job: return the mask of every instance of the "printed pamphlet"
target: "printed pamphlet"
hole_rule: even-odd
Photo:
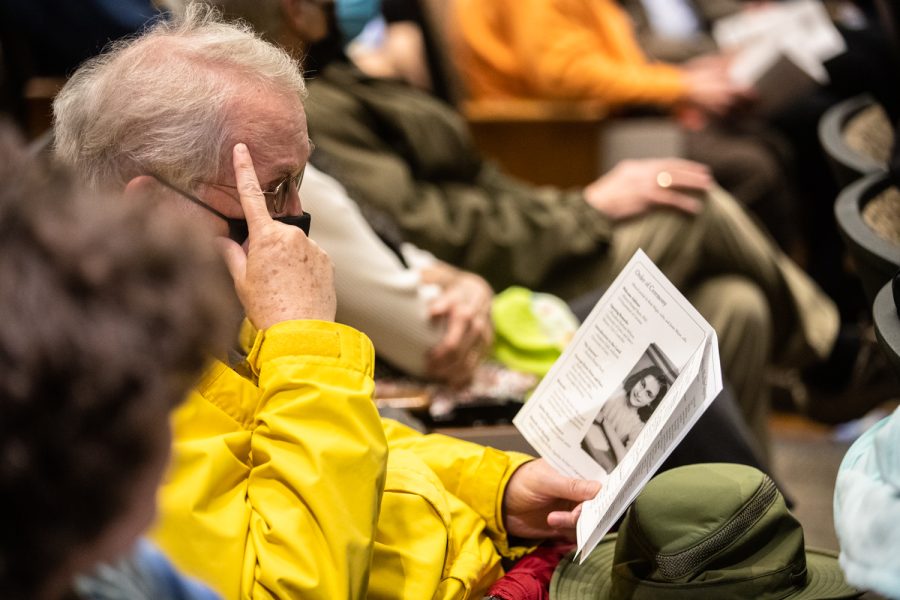
[[[528,442],[562,474],[601,481],[603,485],[596,498],[584,504],[577,528],[579,554],[583,559],[606,534],[655,471],[723,388],[716,332],[640,249],[604,294],[567,347],[513,421]]]

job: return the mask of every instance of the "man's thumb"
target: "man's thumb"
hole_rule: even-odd
[[[594,498],[600,490],[601,486],[600,482],[596,481],[579,479],[570,479],[569,484],[569,490],[568,499],[579,502],[589,500]]]

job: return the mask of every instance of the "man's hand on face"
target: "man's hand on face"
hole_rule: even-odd
[[[601,487],[599,482],[571,478],[561,475],[541,458],[524,464],[515,471],[507,486],[503,501],[504,522],[509,535],[529,539],[560,538],[570,540],[575,540],[575,530],[582,503],[595,497]]]
[[[261,330],[283,321],[301,319],[335,320],[336,304],[332,264],[326,253],[299,228],[274,221],[269,214],[253,165],[249,151],[244,144],[237,144],[233,151],[233,162],[237,188],[249,232],[246,249],[228,238],[219,238],[220,249],[235,283],[236,291],[248,317],[255,327]]]
[[[444,337],[429,353],[427,359],[427,372],[430,377],[459,386],[464,385],[470,381],[476,368],[489,350],[493,340],[493,328],[490,314],[493,291],[486,281],[477,275],[462,271],[444,263],[440,262],[422,271],[422,282],[438,284],[443,291],[429,306],[429,317],[433,320],[444,319],[446,327]]]
[[[696,162],[680,159],[646,159],[642,160],[623,160],[607,173],[584,189],[585,200],[594,208],[615,221],[622,220],[640,215],[657,207],[674,208],[690,214],[697,214],[702,208],[702,204],[692,193],[709,191],[714,182],[708,167]]]

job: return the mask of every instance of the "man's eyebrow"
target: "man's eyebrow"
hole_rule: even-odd
[[[302,171],[304,167],[291,168],[291,166],[284,165],[279,167],[275,176],[264,186],[260,185],[264,191],[269,191],[287,178],[296,177]]]
[[[288,166],[284,165],[279,167],[277,173],[272,180],[268,182],[265,186],[260,185],[264,191],[269,191],[287,178],[297,176],[303,168],[303,167],[292,169]],[[313,141],[308,136],[309,153],[307,157],[307,163],[312,155],[316,147]]]

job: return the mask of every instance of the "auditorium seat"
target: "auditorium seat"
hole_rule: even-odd
[[[847,186],[840,194],[835,204],[835,213],[839,228],[854,262],[868,300],[872,302],[885,283],[890,280],[900,267],[900,246],[879,234],[864,218],[863,214],[868,203],[876,199],[880,201],[898,192],[892,186],[888,174],[884,172],[870,174]],[[883,224],[890,228],[892,224]],[[889,233],[889,229],[882,233]]]
[[[892,138],[890,122],[879,105],[869,95],[859,95],[836,104],[826,111],[819,122],[818,129],[819,140],[831,168],[833,176],[840,187],[845,187],[865,175],[884,170],[891,147]]]

